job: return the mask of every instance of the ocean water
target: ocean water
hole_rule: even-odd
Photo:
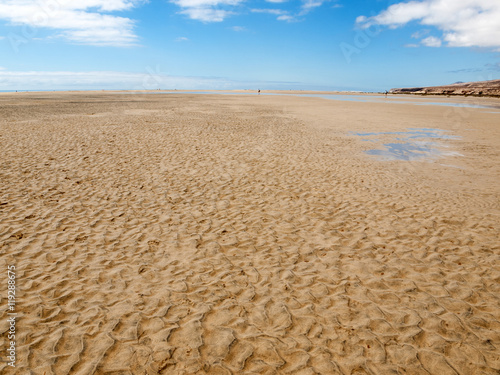
[[[448,145],[438,141],[443,140],[461,139],[461,137],[451,134],[451,132],[446,130],[430,128],[410,128],[406,131],[398,132],[377,132],[363,133],[351,132],[350,135],[362,137],[364,141],[368,141],[378,143],[378,147],[364,152],[381,160],[393,160],[414,161],[425,160],[430,161],[448,156],[464,156],[450,149]],[[380,138],[389,139],[389,142],[381,144]]]

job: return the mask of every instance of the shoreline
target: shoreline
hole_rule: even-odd
[[[293,91],[265,90],[260,93],[263,97],[268,98],[272,96],[293,97],[307,97],[341,101],[345,98],[353,98],[362,102],[364,96],[375,102],[379,99],[382,99],[378,102],[386,101],[396,103],[401,100],[401,104],[414,104],[423,105],[427,102],[431,105],[442,105],[459,107],[463,104],[465,106],[472,106],[485,107],[482,109],[500,109],[500,98],[495,97],[477,96],[454,96],[411,94],[395,94],[373,93],[345,92],[327,91],[323,92],[319,91]],[[12,92],[0,92],[0,97],[8,97],[9,95],[26,96],[43,94],[59,96],[70,95],[80,96],[83,95],[93,95],[102,96],[115,94],[120,95],[198,95],[240,96],[250,97],[259,96],[258,91],[248,90],[201,90],[197,91],[187,90],[100,90],[80,91],[75,90],[71,91],[34,91]],[[409,98],[416,102],[404,102]]]

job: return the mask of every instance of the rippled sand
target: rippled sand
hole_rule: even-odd
[[[221,95],[157,95],[94,93],[21,93],[0,95],[0,256],[2,360],[7,348],[7,265],[16,265],[18,290],[16,338],[18,367],[14,370],[0,361],[0,372],[7,374],[498,374],[500,370],[500,185],[500,115],[481,110],[379,103],[338,102],[312,98]],[[352,132],[395,132],[422,127],[443,129],[458,137],[440,141],[452,153],[436,159],[382,161],[364,152],[382,145],[384,139],[365,141]]]

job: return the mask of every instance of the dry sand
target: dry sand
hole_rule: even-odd
[[[0,372],[7,374],[496,374],[500,373],[500,251],[499,240],[500,114],[485,110],[397,104],[343,102],[312,98],[223,95],[157,95],[94,93],[19,93],[0,95],[0,346],[3,361],[7,350],[7,265],[16,265],[18,291],[16,337],[17,355],[15,371],[1,361]],[[370,142],[349,132],[398,131],[422,127],[443,129],[463,138],[442,141],[454,154],[428,161],[383,161],[364,153],[392,136],[382,134],[377,142]]]

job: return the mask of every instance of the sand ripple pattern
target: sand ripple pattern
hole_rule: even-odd
[[[0,124],[0,265],[16,264],[19,279],[18,374],[498,374],[500,370],[500,274],[498,228],[498,191],[481,196],[446,188],[435,190],[420,179],[417,171],[395,164],[391,168],[352,152],[352,138],[312,128],[272,106],[247,104],[234,98],[112,96],[104,94],[46,99],[33,95],[24,101],[2,104]],[[0,347],[6,346],[5,293],[1,293]],[[1,361],[0,372],[15,373]]]

